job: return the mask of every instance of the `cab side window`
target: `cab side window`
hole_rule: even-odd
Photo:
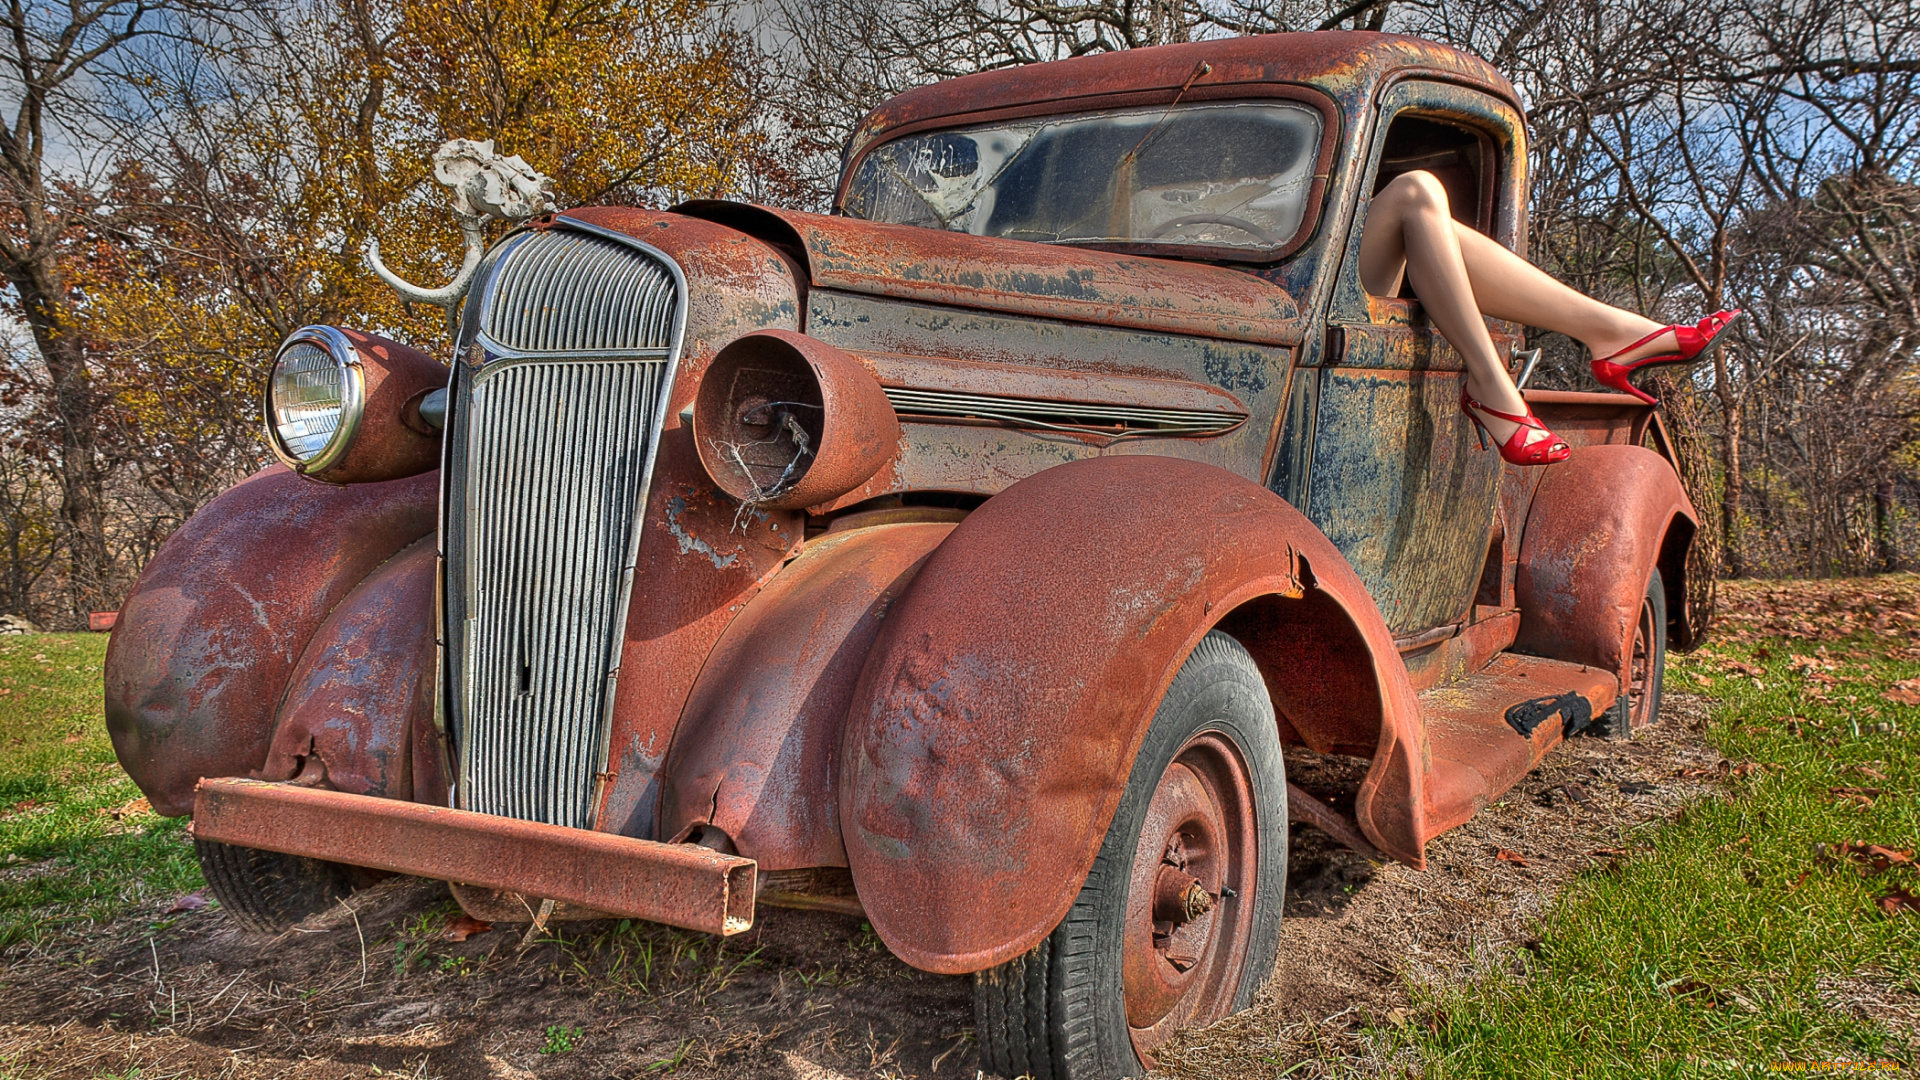
[[[1495,196],[1498,189],[1497,153],[1491,138],[1474,128],[1415,114],[1403,113],[1395,117],[1388,129],[1372,194],[1376,195],[1403,172],[1429,171],[1445,188],[1454,218],[1482,233],[1492,235],[1495,218]],[[1403,279],[1400,297],[1413,298],[1413,293]]]

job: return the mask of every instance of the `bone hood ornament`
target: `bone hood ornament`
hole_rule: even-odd
[[[451,328],[458,307],[475,274],[485,249],[485,225],[490,219],[518,223],[555,209],[551,179],[531,167],[520,156],[496,154],[493,140],[452,139],[443,144],[433,155],[435,180],[452,190],[453,212],[463,235],[465,248],[461,267],[452,282],[439,289],[424,288],[407,282],[387,268],[380,258],[377,238],[368,240],[367,259],[370,268],[406,301],[431,304],[445,308]]]

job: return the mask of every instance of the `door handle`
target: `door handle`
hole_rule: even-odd
[[[1514,350],[1513,355],[1515,359],[1523,360],[1524,364],[1515,380],[1516,389],[1524,389],[1535,369],[1540,359],[1542,350],[1538,348],[1527,350]]]

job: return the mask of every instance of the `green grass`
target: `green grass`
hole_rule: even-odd
[[[1559,898],[1517,969],[1467,986],[1423,990],[1423,1022],[1378,1033],[1430,1077],[1678,1077],[1759,1074],[1776,1062],[1892,1060],[1913,1068],[1916,1046],[1833,1003],[1833,980],[1863,980],[1867,990],[1920,993],[1920,913],[1886,915],[1876,902],[1895,887],[1920,893],[1920,873],[1906,866],[1878,873],[1832,851],[1849,840],[1913,850],[1920,842],[1920,710],[1885,698],[1893,683],[1920,675],[1920,652],[1911,640],[1859,633],[1820,645],[1763,638],[1712,646],[1669,664],[1668,686],[1710,694],[1717,701],[1706,739],[1732,762],[1763,766],[1728,778],[1726,790],[1629,836],[1630,856],[1580,875]],[[1871,807],[1830,793],[1831,788],[1879,788]]]
[[[165,820],[148,811],[137,788],[118,767],[104,726],[101,675],[107,636],[98,634],[53,634],[0,637],[0,948],[39,943],[113,918],[137,904],[191,892],[203,884],[181,820]]]

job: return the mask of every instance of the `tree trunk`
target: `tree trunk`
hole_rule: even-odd
[[[1722,460],[1724,471],[1721,505],[1721,552],[1725,575],[1730,578],[1743,578],[1747,572],[1741,532],[1744,479],[1741,451],[1744,427],[1742,405],[1738,394],[1731,385],[1724,358],[1715,355],[1715,392],[1722,410]]]
[[[1875,486],[1873,513],[1879,570],[1886,573],[1898,572],[1901,568],[1897,544],[1894,532],[1894,481],[1890,478],[1881,478]]]
[[[47,252],[43,263],[7,267],[7,275],[20,294],[22,311],[47,369],[52,409],[59,441],[56,465],[61,486],[60,515],[68,557],[69,614],[78,619],[110,601],[111,562],[106,543],[104,484],[97,437],[98,407],[87,365],[85,348],[67,308],[51,245],[36,247]]]

